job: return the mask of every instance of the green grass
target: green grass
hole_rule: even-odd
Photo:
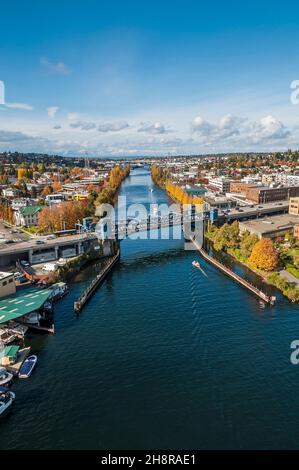
[[[288,263],[286,266],[286,270],[291,274],[297,278],[299,278],[299,270],[292,265],[293,264]]]

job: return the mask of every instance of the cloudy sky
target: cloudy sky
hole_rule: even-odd
[[[87,153],[91,156],[156,155],[241,151],[282,150],[299,147],[299,55],[298,3],[254,2],[241,6],[240,2],[213,2],[165,0],[157,2],[84,0],[84,2],[19,0],[1,5],[0,52],[0,131],[0,150],[32,151],[73,155]]]

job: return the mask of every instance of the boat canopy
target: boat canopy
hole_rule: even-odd
[[[32,288],[28,288],[15,293],[0,300],[0,324],[5,323],[11,320],[14,320],[30,313],[41,308],[52,292],[52,289]]]
[[[10,345],[12,346],[6,346],[4,350],[3,356],[6,357],[12,358],[16,357],[18,352],[20,348],[21,347],[14,345]]]

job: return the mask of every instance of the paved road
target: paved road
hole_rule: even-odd
[[[2,222],[0,222],[0,241],[1,239],[10,240],[17,240],[24,241],[30,239],[31,237],[30,235],[20,230],[15,227],[10,228],[12,227],[7,226]],[[13,231],[15,233],[10,233]]]
[[[289,282],[299,285],[299,279],[297,278],[293,275],[287,271],[285,270],[281,270],[280,273],[282,276],[286,278]]]
[[[57,245],[61,246],[71,244],[74,242],[83,241],[90,238],[98,238],[93,234],[78,234],[61,237],[56,237],[49,239],[49,237],[38,237],[38,240],[40,240],[44,243],[38,244],[36,238],[28,238],[28,240],[16,243],[10,244],[6,244],[0,245],[0,254],[9,254],[15,252],[20,252],[29,250],[30,248],[41,249],[48,248],[50,249]]]

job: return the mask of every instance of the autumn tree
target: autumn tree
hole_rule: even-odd
[[[240,250],[242,255],[246,258],[248,258],[251,254],[253,247],[257,242],[258,238],[256,234],[252,234],[248,231],[247,230],[242,234],[240,242]]]
[[[227,248],[232,248],[236,246],[238,242],[239,238],[239,225],[237,220],[231,224],[226,223],[219,229],[215,233],[213,237],[214,248],[218,251]]]
[[[267,271],[271,271],[277,267],[278,263],[278,254],[275,248],[271,239],[267,238],[261,238],[253,247],[252,252],[249,258],[249,262],[253,267]]]
[[[54,191],[57,192],[61,191],[62,189],[62,185],[60,181],[55,181],[52,186]]]
[[[50,207],[46,207],[40,212],[39,217],[38,225],[40,230],[45,233],[53,232],[65,229],[71,229],[75,228],[76,223],[81,222],[83,217],[91,215],[88,209],[87,205],[87,201],[68,201],[60,204],[54,205]]]
[[[42,192],[42,195],[45,196],[46,196],[52,193],[53,192],[53,188],[50,186],[45,186]]]

